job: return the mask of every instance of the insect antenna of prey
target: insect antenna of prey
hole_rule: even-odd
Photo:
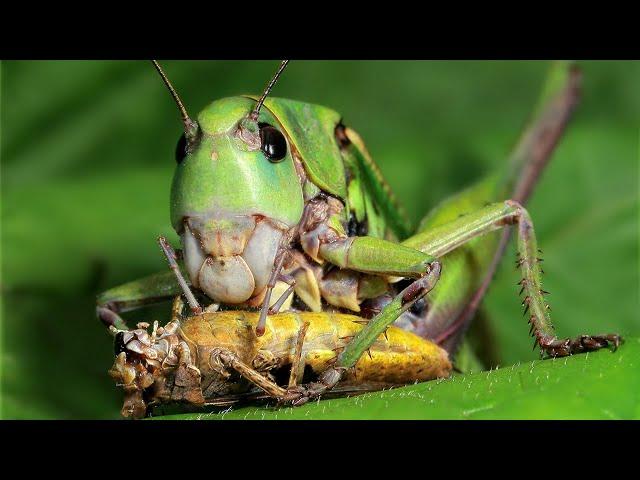
[[[163,70],[159,64],[156,60],[151,60],[154,66],[160,75],[162,79],[173,98],[177,106],[180,111],[187,136],[190,136],[196,124],[189,116],[187,111],[179,96],[166,75]]]
[[[289,60],[283,60],[280,65],[279,69],[271,80],[268,84],[264,92],[259,100],[256,105],[256,106],[250,115],[250,118],[254,121],[258,120],[259,113],[262,106],[266,98],[288,64]]]

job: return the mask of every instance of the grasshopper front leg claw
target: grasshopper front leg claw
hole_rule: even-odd
[[[542,352],[546,353],[549,357],[562,357],[585,352],[598,350],[607,347],[611,347],[614,352],[623,341],[621,336],[617,334],[605,334],[603,335],[581,335],[575,338],[559,339],[554,338],[550,339],[545,338],[537,339],[537,343],[539,343]]]

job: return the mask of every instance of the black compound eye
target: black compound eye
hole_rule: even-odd
[[[282,161],[286,155],[287,151],[287,144],[284,135],[274,127],[268,124],[259,123],[261,143],[261,149],[264,154],[271,162],[276,163]]]
[[[187,154],[187,145],[186,138],[185,134],[182,134],[177,143],[175,153],[175,158],[177,163],[180,164],[185,158]]]

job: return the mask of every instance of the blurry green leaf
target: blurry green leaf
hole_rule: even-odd
[[[356,397],[324,400],[295,408],[272,409],[251,407],[214,413],[167,415],[157,419],[402,419],[640,419],[640,338],[630,339],[614,353],[605,350],[564,358],[529,362],[495,370],[424,383],[381,392],[368,393]]]

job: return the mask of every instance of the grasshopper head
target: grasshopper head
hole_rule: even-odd
[[[180,99],[159,65],[153,62],[173,97],[181,113],[185,131],[176,148],[177,166],[171,190],[171,222],[182,241],[185,263],[192,285],[202,290],[216,302],[239,304],[252,299],[255,303],[265,291],[281,241],[287,231],[299,223],[304,207],[302,187],[284,131],[272,113],[260,107],[287,63],[283,62],[259,101],[241,97],[233,97],[213,102],[200,113],[195,121],[190,118]]]
[[[197,119],[197,129],[188,142],[184,134],[178,144],[176,169],[171,190],[171,219],[173,227],[181,237],[186,266],[193,286],[201,289],[216,302],[239,304],[264,292],[282,236],[300,221],[304,206],[302,188],[285,134],[273,115],[264,108],[256,120],[249,117],[256,102],[250,98],[234,97],[213,102],[200,113]]]

